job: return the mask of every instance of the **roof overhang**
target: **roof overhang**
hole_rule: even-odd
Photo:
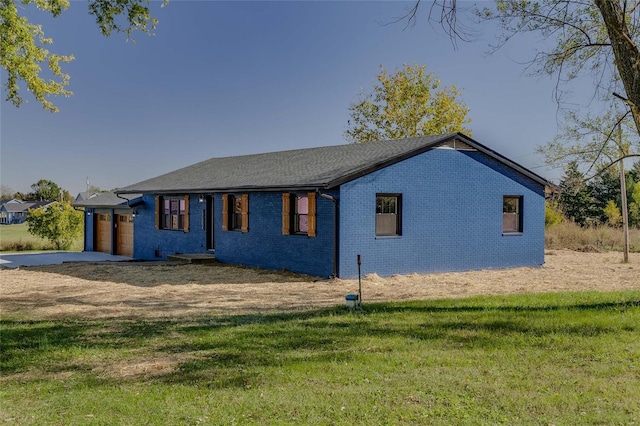
[[[117,194],[114,194],[122,201],[118,203],[112,202],[100,202],[99,196],[84,200],[77,203],[73,203],[73,207],[90,208],[121,209],[134,207],[143,203],[142,195],[138,192],[133,194],[138,196],[133,198],[129,198],[121,197]]]
[[[327,184],[321,183],[323,184],[311,185],[302,185],[298,186],[294,185],[278,186],[251,186],[229,187],[188,188],[164,190],[152,190],[142,191],[138,190],[134,191],[120,190],[116,189],[114,193],[119,194],[124,196],[131,193],[156,194],[161,195],[184,194],[199,194],[222,193],[245,192],[271,192],[294,191],[314,191],[327,188]]]

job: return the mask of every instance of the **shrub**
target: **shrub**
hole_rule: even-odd
[[[83,213],[73,209],[71,205],[64,203],[59,203],[47,206],[36,209],[30,210],[27,218],[28,230],[32,234],[48,240],[53,244],[57,250],[68,250],[82,231]]]
[[[562,223],[565,219],[559,207],[557,202],[546,201],[545,206],[545,228],[557,224]]]
[[[614,200],[609,200],[604,210],[604,212],[607,217],[607,223],[615,227],[619,226],[622,222],[622,216],[620,210]]]

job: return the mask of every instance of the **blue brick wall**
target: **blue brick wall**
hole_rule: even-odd
[[[214,222],[215,256],[220,262],[246,265],[268,269],[282,269],[319,276],[330,276],[333,271],[333,203],[329,200],[317,196],[316,207],[317,236],[313,238],[299,235],[282,235],[282,193],[249,193],[249,232],[229,231],[222,231],[222,194],[214,194]],[[155,195],[144,195],[142,204],[136,207],[137,214],[134,220],[134,257],[139,259],[158,260],[175,253],[206,253],[206,231],[202,228],[205,203],[199,203],[197,194],[190,196],[190,231],[187,233],[179,231],[155,230]],[[338,191],[327,192],[337,197]],[[155,256],[157,250],[161,253],[160,257]]]
[[[316,196],[316,205],[317,237],[310,237],[299,235],[282,235],[282,193],[256,192],[249,194],[249,233],[243,233],[236,231],[223,231],[221,218],[222,206],[221,195],[215,195],[215,256],[221,262],[247,265],[269,269],[283,269],[317,276],[328,277],[333,273],[333,219],[334,213],[332,201]],[[331,195],[337,197],[338,191],[327,191]]]
[[[135,207],[137,213],[134,219],[134,258],[152,260],[166,259],[167,255],[178,253],[197,253],[206,252],[205,232],[202,225],[204,203],[199,203],[198,196],[189,196],[189,232],[155,229],[155,195],[145,194],[143,198],[143,203]],[[160,253],[160,257],[155,256],[157,249]]]
[[[343,185],[340,192],[340,277],[347,278],[357,276],[356,254],[362,254],[362,274],[376,273],[383,276],[416,272],[436,272],[541,265],[544,261],[544,187],[538,184],[478,152],[458,151],[450,149],[435,149],[380,170]],[[402,237],[375,237],[375,193],[402,193]],[[502,235],[502,208],[504,195],[523,195],[524,232],[520,235]]]

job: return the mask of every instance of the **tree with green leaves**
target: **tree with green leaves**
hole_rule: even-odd
[[[69,203],[56,203],[51,205],[30,210],[26,219],[29,232],[34,235],[48,240],[52,242],[57,250],[66,250],[70,249],[73,243],[82,234],[83,213],[74,209]]]
[[[58,109],[49,98],[53,96],[68,96],[73,93],[67,89],[70,76],[62,70],[62,64],[73,61],[75,56],[58,54],[49,51],[49,46],[53,43],[52,39],[45,36],[42,26],[28,21],[25,11],[36,9],[56,17],[69,7],[69,0],[0,0],[0,64],[6,72],[6,82],[2,83],[7,93],[7,100],[18,108],[24,101],[23,93],[26,88],[44,108],[56,113]],[[102,34],[107,37],[114,32],[123,32],[128,38],[135,31],[151,34],[158,22],[150,14],[150,0],[88,0],[89,14],[94,16]],[[42,69],[47,68],[51,76],[47,76],[47,72]]]
[[[631,112],[621,112],[615,104],[606,113],[595,117],[588,114],[584,119],[575,113],[569,113],[563,133],[545,146],[539,148],[539,152],[545,155],[547,163],[554,165],[570,159],[575,162],[585,163],[589,164],[588,174],[595,168],[595,172],[585,180],[593,179],[595,207],[600,213],[599,221],[609,223],[615,226],[618,224],[617,205],[621,210],[620,218],[624,239],[624,261],[628,262],[629,244],[629,215],[627,185],[627,179],[625,175],[624,160],[627,158],[640,156],[640,138],[636,130],[629,131]]]
[[[441,81],[431,72],[427,72],[426,66],[412,65],[405,64],[402,69],[397,69],[391,74],[383,66],[376,77],[377,81],[370,93],[362,93],[359,100],[349,107],[350,117],[348,128],[345,132],[346,139],[352,143],[367,142],[378,140],[397,139],[433,134],[460,132],[470,135],[472,131],[464,126],[472,121],[467,117],[469,109],[460,99],[461,93],[454,85],[441,88]]]
[[[564,215],[562,211],[558,202],[550,200],[545,200],[545,228],[561,223],[565,220]]]
[[[540,40],[535,54],[527,65],[527,70],[537,74],[555,76],[557,82],[555,92],[556,98],[560,104],[574,93],[569,85],[576,79],[592,79],[594,86],[594,98],[605,97],[605,101],[613,98],[631,115],[637,134],[640,134],[640,0],[496,0],[493,6],[472,7],[472,24],[464,21],[465,15],[457,0],[443,0],[431,4],[427,19],[439,22],[453,40],[469,40],[474,38],[472,28],[487,23],[497,24],[501,31],[496,44],[491,47],[494,51],[522,35],[532,34]],[[417,0],[405,16],[409,23],[417,21],[421,0]]]
[[[581,226],[585,226],[591,224],[595,221],[596,213],[594,205],[593,189],[585,183],[584,175],[579,169],[578,163],[574,161],[569,163],[565,169],[565,174],[561,180],[560,185],[562,190],[559,203],[565,217],[569,218]]]
[[[73,199],[68,191],[61,188],[53,181],[44,179],[40,179],[39,181],[31,185],[32,192],[29,198],[35,201],[50,201],[71,202]]]
[[[640,182],[636,182],[633,188],[630,199],[633,200],[629,204],[629,220],[631,226],[640,227]]]
[[[620,209],[614,200],[610,200],[607,204],[603,210],[609,224],[612,226],[617,227],[622,223],[622,217]]]

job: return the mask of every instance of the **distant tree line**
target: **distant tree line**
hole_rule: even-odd
[[[67,190],[62,188],[53,181],[45,179],[41,179],[32,185],[31,186],[31,192],[23,193],[18,191],[14,192],[7,185],[2,185],[0,196],[2,200],[16,199],[24,201],[54,201],[70,203],[75,199]]]
[[[558,221],[559,214],[583,227],[607,224],[614,226],[622,226],[620,178],[619,171],[616,167],[611,167],[591,180],[585,182],[585,175],[579,169],[579,164],[574,161],[567,164],[564,174],[560,182],[560,192],[552,196],[548,202],[547,211],[547,224]],[[636,161],[630,170],[626,170],[626,188],[628,204],[629,226],[640,227],[640,161]]]

